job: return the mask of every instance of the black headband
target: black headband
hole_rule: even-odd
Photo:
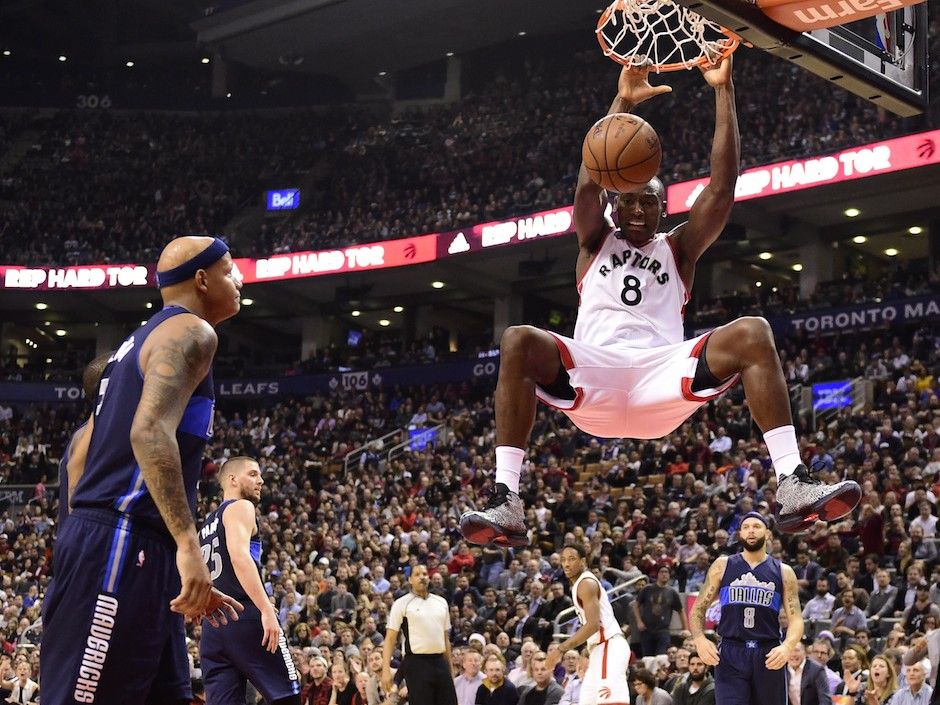
[[[212,243],[205,249],[187,261],[173,268],[156,274],[158,288],[162,288],[185,281],[194,277],[198,270],[207,268],[225,256],[229,251],[228,246],[220,238],[214,238]]]

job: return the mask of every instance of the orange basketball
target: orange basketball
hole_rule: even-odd
[[[616,113],[607,116],[596,122],[586,135],[582,148],[582,160],[591,178],[605,189],[617,192],[629,192],[645,184],[657,174],[662,158],[660,141],[654,129],[644,120],[636,115],[625,113]]]

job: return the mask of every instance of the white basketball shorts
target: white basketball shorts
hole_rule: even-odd
[[[626,639],[621,636],[616,636],[592,647],[590,653],[588,666],[580,692],[579,705],[629,705],[630,701],[627,677],[630,655],[630,649]]]
[[[704,403],[719,396],[737,383],[739,376],[735,376],[716,388],[693,392],[691,388],[700,355],[711,332],[673,345],[644,349],[592,345],[548,331],[554,338],[576,396],[573,400],[558,399],[536,386],[538,398],[545,403],[563,411],[579,429],[596,437],[650,439],[665,437],[676,429]]]

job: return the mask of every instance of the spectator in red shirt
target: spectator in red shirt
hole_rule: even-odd
[[[464,541],[458,542],[457,552],[447,564],[448,569],[451,574],[459,574],[464,567],[473,568],[475,564],[475,558],[470,554],[468,545]]]
[[[302,703],[305,705],[328,705],[331,698],[333,686],[331,679],[326,676],[327,670],[327,660],[318,654],[311,659],[310,664],[311,681],[302,694]]]

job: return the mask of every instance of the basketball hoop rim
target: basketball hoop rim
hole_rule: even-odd
[[[741,43],[741,38],[732,31],[719,25],[714,25],[727,39],[722,43],[717,54],[711,58],[702,52],[698,57],[685,61],[662,64],[648,63],[649,68],[657,73],[678,71],[718,64],[733,53]],[[620,54],[607,42],[603,32],[611,16],[614,12],[627,10],[632,3],[627,0],[615,0],[604,11],[598,20],[595,34],[604,55],[623,66],[640,68],[631,61],[634,54],[628,55]],[[686,11],[695,14],[690,10]]]

